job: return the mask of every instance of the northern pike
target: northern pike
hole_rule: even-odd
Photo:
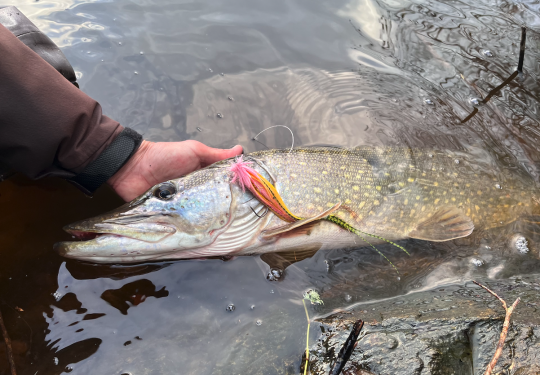
[[[244,155],[257,172],[273,185],[290,212],[306,220],[288,223],[273,212],[249,191],[232,182],[231,169],[234,159],[225,160],[177,179],[158,184],[139,197],[111,212],[66,226],[64,230],[82,240],[55,244],[57,251],[65,257],[100,263],[127,263],[154,260],[198,258],[258,254],[307,248],[324,249],[351,248],[365,246],[362,240],[350,230],[323,219],[330,214],[352,228],[368,235],[363,237],[372,244],[411,238],[432,241],[445,241],[468,236],[476,229],[484,230],[504,226],[532,213],[538,205],[536,183],[527,173],[500,167],[473,154],[392,147],[381,148],[364,146],[351,149],[328,147],[308,147],[289,150],[267,150]]]

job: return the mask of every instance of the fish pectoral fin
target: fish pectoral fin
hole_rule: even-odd
[[[471,234],[474,229],[474,224],[471,219],[455,206],[447,206],[439,209],[434,214],[424,221],[420,222],[416,228],[407,235],[411,238],[440,242],[465,237]]]
[[[272,269],[276,269],[285,270],[289,266],[295,263],[311,257],[322,247],[323,243],[315,243],[305,246],[299,246],[298,249],[292,249],[282,252],[268,253],[263,254],[259,257]]]
[[[268,230],[262,231],[260,236],[263,240],[268,239],[276,235],[291,231],[292,230],[313,222],[324,218],[330,215],[336,211],[341,207],[341,203],[338,203],[329,209],[317,215],[310,218],[303,219],[277,228]]]

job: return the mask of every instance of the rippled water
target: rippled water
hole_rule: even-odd
[[[195,139],[220,148],[241,143],[247,151],[291,146],[288,130],[274,127],[253,141],[251,137],[267,127],[284,123],[294,131],[296,145],[318,144],[355,145],[398,145],[458,150],[476,155],[513,174],[522,169],[539,180],[539,49],[540,15],[537,1],[453,1],[359,0],[326,2],[241,0],[211,1],[38,1],[15,4],[60,46],[76,70],[82,89],[101,103],[105,113],[155,141]],[[130,267],[91,265],[62,259],[52,252],[52,243],[66,238],[61,226],[120,205],[120,200],[104,187],[91,201],[63,181],[31,182],[19,176],[0,184],[0,256],[0,307],[12,338],[19,374],[270,374],[297,373],[305,341],[306,322],[301,300],[302,292],[311,287],[320,291],[326,305],[310,309],[312,317],[362,301],[379,299],[453,281],[482,276],[496,278],[537,272],[540,263],[534,235],[528,235],[531,252],[523,255],[509,246],[509,239],[522,229],[518,226],[464,240],[436,244],[411,240],[402,242],[412,253],[411,258],[389,247],[382,247],[402,272],[399,280],[394,270],[369,249],[321,252],[286,269],[282,282],[266,281],[268,266],[257,256],[224,261],[216,260],[152,263]],[[522,25],[528,28],[524,73],[510,82],[484,105],[481,101],[516,70]],[[3,350],[0,346],[0,373],[7,373]],[[477,114],[463,122],[477,108]]]

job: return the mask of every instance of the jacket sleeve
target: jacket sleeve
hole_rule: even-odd
[[[91,193],[117,171],[127,161],[140,145],[142,137],[130,129],[125,129],[117,122],[103,115],[99,104],[81,91],[47,62],[23,43],[9,30],[0,23],[0,162],[35,179],[47,176],[59,176],[73,181],[87,193]]]

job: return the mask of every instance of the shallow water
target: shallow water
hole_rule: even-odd
[[[536,1],[383,1],[359,0],[326,2],[290,1],[77,1],[39,1],[15,4],[60,46],[77,72],[82,89],[101,103],[106,114],[155,141],[198,140],[218,148],[240,144],[248,151],[291,146],[290,134],[283,128],[270,129],[253,142],[252,137],[269,126],[283,124],[293,129],[296,145],[329,144],[344,146],[369,145],[396,145],[456,150],[473,155],[511,173],[528,173],[538,180],[540,154],[537,142],[540,135],[538,98],[540,15]],[[69,237],[60,228],[67,223],[101,213],[121,203],[106,187],[89,200],[64,181],[31,182],[20,175],[0,184],[0,294],[0,307],[12,338],[19,374],[257,374],[297,373],[305,343],[306,322],[300,296],[307,288],[319,289],[326,305],[309,310],[313,317],[362,301],[379,299],[474,277],[500,278],[537,272],[540,263],[534,235],[528,235],[531,251],[521,255],[509,245],[509,237],[523,229],[518,225],[468,239],[437,244],[411,240],[400,242],[412,253],[411,258],[390,247],[381,246],[401,272],[400,278],[390,266],[370,249],[321,252],[288,268],[281,282],[266,281],[268,266],[257,256],[229,260],[200,260],[154,263],[129,267],[93,265],[62,259],[52,252],[52,243]],[[463,122],[474,110],[475,98],[481,100],[516,71],[522,24],[528,28],[524,73],[502,88],[467,121]],[[8,371],[0,345],[0,375]],[[236,306],[233,312],[225,311],[229,304]]]

